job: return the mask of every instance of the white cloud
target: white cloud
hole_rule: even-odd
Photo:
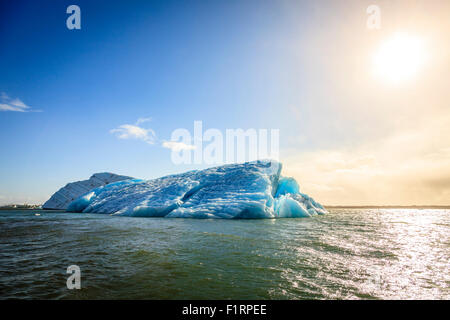
[[[150,117],[146,117],[148,118],[140,118],[136,121],[136,125],[139,125],[143,123],[151,121],[153,119]]]
[[[148,117],[146,118],[139,118],[135,124],[125,124],[121,125],[114,129],[110,130],[110,133],[115,135],[118,139],[131,139],[140,140],[152,145],[158,142],[159,143],[155,133],[152,129],[142,127],[141,124],[152,120],[152,118]],[[161,146],[171,150],[177,152],[184,150],[193,150],[197,147],[182,142],[170,141],[162,141]]]
[[[23,108],[17,107],[7,104],[0,104],[0,111],[8,111],[23,112],[27,112]]]
[[[24,112],[41,112],[41,110],[36,110],[27,105],[21,100],[17,98],[13,99],[12,99],[4,92],[3,91],[0,95],[0,111]]]
[[[137,125],[123,124],[116,128],[109,131],[111,134],[115,134],[119,139],[134,139],[141,140],[149,144],[154,144],[156,139],[156,135],[154,131],[150,129],[143,128]]]
[[[164,141],[161,145],[165,148],[171,149],[171,150],[176,152],[184,150],[193,150],[196,148],[195,146],[186,144],[182,142],[168,141]]]
[[[24,109],[29,109],[30,107],[28,106],[19,99],[17,98],[15,99],[10,101],[9,103],[14,106]]]

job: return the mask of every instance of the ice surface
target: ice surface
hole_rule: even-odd
[[[118,175],[111,173],[105,172],[103,173],[97,173],[93,175],[87,180],[80,181],[69,183],[65,186],[60,189],[54,194],[52,195],[50,199],[43,204],[43,209],[66,209],[69,204],[74,200],[95,188],[114,182],[128,179],[132,179],[131,177]]]
[[[129,216],[197,218],[262,218],[305,217],[326,213],[325,209],[311,198],[299,192],[299,187],[295,179],[280,176],[282,166],[279,162],[267,160],[227,165],[201,170],[190,171],[185,173],[149,180],[132,179],[113,183],[93,189],[68,205],[67,212],[101,213]]]

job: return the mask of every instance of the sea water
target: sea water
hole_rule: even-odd
[[[329,209],[329,214],[309,218],[241,220],[144,218],[48,211],[0,211],[0,299],[17,298],[37,299],[326,299],[450,299],[450,209]],[[81,269],[81,289],[67,289],[66,282],[68,277],[67,268],[75,264]]]

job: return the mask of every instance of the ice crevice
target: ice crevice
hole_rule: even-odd
[[[181,198],[181,202],[185,203],[189,198],[190,198],[197,192],[202,188],[206,186],[207,185],[199,185],[194,187],[185,193],[183,197]]]

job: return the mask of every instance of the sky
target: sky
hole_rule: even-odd
[[[202,121],[204,128],[280,129],[280,160],[283,164],[283,174],[297,178],[302,190],[326,205],[450,205],[450,41],[450,3],[446,1],[268,1],[264,0],[218,1],[61,1],[27,1],[5,0],[0,3],[0,203],[42,203],[67,182],[86,179],[95,172],[108,172],[149,179],[193,169],[207,168],[206,164],[174,164],[171,160],[171,133],[178,128],[193,130],[194,121]],[[66,25],[68,5],[77,4],[81,10],[81,29],[69,30]],[[369,5],[379,7],[379,24],[377,28],[368,27]]]

